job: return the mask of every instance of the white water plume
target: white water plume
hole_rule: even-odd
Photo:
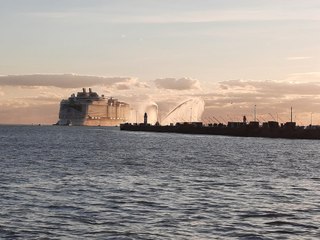
[[[158,106],[155,102],[151,101],[149,102],[143,102],[138,103],[136,108],[131,109],[130,113],[130,117],[129,122],[134,123],[141,123],[144,121],[143,116],[144,118],[144,113],[147,113],[148,117],[148,123],[151,124],[155,124],[158,120]]]
[[[201,98],[192,98],[180,104],[171,111],[167,115],[161,122],[161,125],[168,125],[171,123],[176,124],[174,123],[181,122],[197,122],[201,121],[201,117],[204,111],[204,108],[205,104],[203,99]]]
[[[145,111],[143,112],[146,112],[148,116],[148,123],[153,124],[155,124],[158,120],[158,105],[154,102],[152,102],[150,103],[145,106]]]

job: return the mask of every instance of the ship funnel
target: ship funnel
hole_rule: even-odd
[[[81,89],[83,90],[83,93],[86,93],[86,88]]]
[[[89,93],[92,93],[92,89],[90,87],[89,89]]]

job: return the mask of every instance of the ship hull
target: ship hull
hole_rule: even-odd
[[[106,119],[61,119],[58,124],[59,125],[66,126],[64,125],[73,126],[118,126],[123,123],[124,123],[124,120]]]

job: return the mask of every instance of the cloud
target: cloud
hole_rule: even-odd
[[[319,94],[320,88],[320,82],[296,82],[276,81],[272,80],[262,81],[254,80],[250,81],[246,80],[230,80],[221,82],[216,86],[216,90],[208,93],[198,94],[205,99],[206,107],[204,115],[204,119],[208,119],[213,116],[217,118],[222,122],[235,120],[236,121],[242,121],[243,114],[247,116],[248,120],[253,120],[253,105],[257,106],[258,119],[261,121],[275,120],[278,116],[281,122],[290,120],[290,107],[292,106],[294,110],[294,119],[299,125],[305,124],[306,125],[310,123],[310,113],[314,113],[314,124],[320,124],[320,98]]]
[[[127,81],[118,83],[115,84],[115,88],[118,90],[128,90],[132,88],[132,87],[143,88],[150,88],[148,84],[140,82],[136,79],[128,79]]]
[[[276,81],[268,80],[264,81],[260,81],[252,80],[254,81],[234,80],[230,80],[221,82],[220,83],[221,88],[225,90],[228,89],[236,89],[247,92],[255,92],[260,94],[264,96],[273,96],[276,94],[277,96],[290,95],[318,95],[320,91],[320,82],[294,82]]]
[[[131,87],[127,84],[123,83],[120,83],[116,85],[116,89],[119,90],[129,90],[130,88]]]
[[[205,101],[206,105],[204,117],[214,116],[220,119],[233,120],[241,120],[243,115],[247,116],[248,120],[252,120],[253,106],[257,105],[258,116],[267,120],[272,120],[269,113],[282,119],[288,120],[290,107],[293,106],[295,116],[307,125],[310,120],[310,113],[314,112],[315,120],[318,113],[320,120],[320,72],[298,73],[287,76],[293,81],[259,80],[229,80],[210,85],[210,90],[206,88],[200,89],[200,83],[197,79],[185,78],[168,78],[156,79],[151,87],[135,78],[113,78],[95,77],[89,77],[89,84],[80,75],[80,81],[78,76],[64,78],[67,82],[53,82],[52,78],[43,78],[50,82],[37,80],[31,77],[15,79],[0,76],[0,92],[5,94],[0,103],[1,111],[0,115],[2,123],[30,123],[34,122],[49,123],[54,123],[58,117],[59,102],[70,95],[75,89],[81,86],[104,85],[100,89],[100,94],[104,93],[106,88],[112,96],[129,103],[133,109],[138,109],[141,104],[147,102],[156,102],[159,107],[159,116],[162,117],[180,102],[192,97],[201,96]],[[66,75],[54,75],[62,78]],[[182,91],[184,90],[199,90],[197,91]],[[12,93],[13,89],[18,93]],[[22,75],[26,76],[36,76],[34,75]],[[158,89],[165,89],[163,92]],[[8,83],[9,79],[13,81]],[[62,89],[53,88],[58,87]]]
[[[59,103],[62,99],[62,97],[56,97],[52,96],[48,95],[50,96],[38,96],[30,97],[20,98],[20,100],[21,100],[28,103],[32,103],[33,105],[42,104],[42,105],[47,104],[59,104]]]
[[[310,59],[313,57],[301,56],[297,56],[295,57],[287,57],[287,60],[291,61],[294,60],[303,60]]]
[[[143,86],[143,83],[138,82],[138,80],[133,78],[127,77],[111,77],[91,76],[68,74],[34,74],[32,75],[14,75],[0,76],[0,86],[22,86],[26,87],[43,86],[48,86],[62,88],[74,88],[89,87],[98,85],[107,86],[112,86],[118,84],[126,84],[129,88],[130,86],[139,87]]]
[[[182,78],[178,79],[172,78],[164,78],[160,79],[156,79],[154,82],[157,88],[167,89],[180,90],[189,90],[200,89],[200,83],[198,80],[189,78]]]
[[[158,24],[177,23],[195,23],[218,22],[241,21],[286,21],[307,20],[318,21],[320,20],[318,12],[316,7],[303,8],[303,12],[300,3],[294,7],[291,2],[290,10],[284,11],[281,9],[270,8],[267,6],[264,8],[249,8],[247,9],[235,7],[236,8],[230,7],[227,9],[218,8],[214,9],[206,8],[185,10],[181,9],[178,15],[173,6],[172,10],[164,8],[167,4],[156,7],[153,4],[148,7],[139,8],[139,4],[130,10],[130,14],[126,11],[120,10],[119,8],[110,6],[99,6],[99,9],[76,9],[60,11],[34,12],[27,13],[28,16],[32,16],[40,18],[45,18],[58,20],[58,19],[66,21],[77,20],[87,21],[99,23],[99,22],[108,23],[150,23]],[[170,1],[170,5],[172,5],[172,1]],[[167,11],[161,11],[160,9],[165,10]]]
[[[133,22],[137,22],[139,23],[143,22],[148,23],[194,23],[217,22],[244,21],[285,21],[302,20],[306,20],[319,21],[320,19],[317,11],[313,10],[306,11],[302,13],[298,11],[287,11],[285,14],[283,11],[267,10],[250,10],[236,9],[234,10],[207,10],[197,11],[183,12],[178,15],[174,14],[165,14],[137,16],[131,16],[130,20]],[[128,21],[128,18],[120,17],[116,17],[112,20],[116,22]]]
[[[320,82],[320,72],[303,72],[301,73],[297,73],[289,74],[285,80],[285,81],[296,82],[309,82],[307,83],[314,82]]]
[[[1,120],[1,123],[12,124],[31,124],[33,123],[50,124],[54,123],[58,121],[59,104],[34,105],[30,105],[25,103],[20,102],[22,103],[15,107],[13,107],[10,105],[1,106],[0,116]]]

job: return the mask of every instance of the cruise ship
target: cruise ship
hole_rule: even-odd
[[[117,100],[113,98],[107,98],[103,95],[99,96],[97,93],[92,91],[90,87],[88,92],[84,87],[82,92],[78,92],[77,95],[73,94],[67,99],[62,100],[60,104],[59,119],[57,125],[87,126],[117,126],[123,123],[128,121],[130,113],[130,109],[129,104]]]

